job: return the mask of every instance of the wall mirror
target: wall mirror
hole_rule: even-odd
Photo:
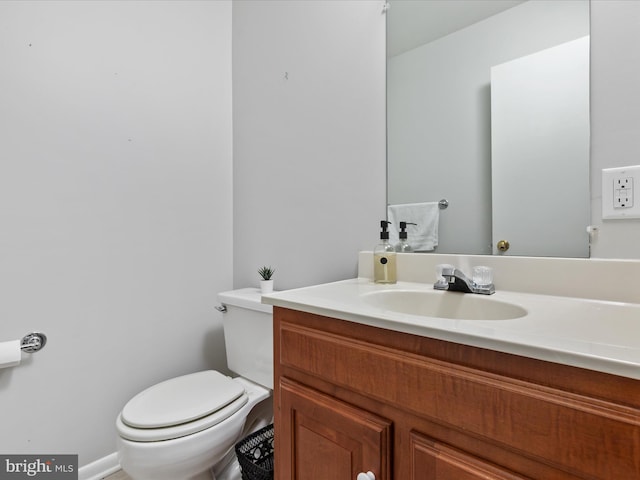
[[[387,15],[387,102],[388,170],[387,203],[392,206],[448,200],[448,208],[439,210],[437,253],[492,254],[570,257],[589,257],[589,236],[586,229],[590,222],[589,156],[589,0],[391,0]],[[509,250],[503,251],[497,247],[499,240],[509,241]]]

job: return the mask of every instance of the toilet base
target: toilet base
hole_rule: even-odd
[[[240,466],[236,458],[234,458],[221,472],[216,475],[212,473],[211,478],[214,480],[242,480],[242,476]]]
[[[209,470],[202,472],[202,473],[188,479],[186,480],[215,480]]]

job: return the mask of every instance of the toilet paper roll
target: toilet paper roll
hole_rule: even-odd
[[[7,368],[19,365],[21,360],[21,340],[11,340],[13,341],[0,342],[0,369]]]

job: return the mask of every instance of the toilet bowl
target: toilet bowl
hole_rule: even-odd
[[[121,411],[116,421],[118,459],[123,470],[134,480],[241,480],[234,449],[235,444],[247,435],[271,423],[273,418],[272,395],[272,325],[271,306],[260,304],[260,292],[256,289],[243,289],[218,295],[226,309],[223,318],[229,369],[243,376],[232,378],[214,370],[208,370],[173,378],[150,387],[132,398]],[[241,365],[231,360],[232,355],[242,359]]]

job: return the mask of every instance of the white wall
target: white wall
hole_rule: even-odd
[[[640,164],[640,0],[591,0],[591,59],[592,63],[591,84],[591,166],[592,223],[600,229],[592,244],[592,257],[609,258],[640,258],[640,219],[616,220],[602,220],[602,201],[601,172],[603,168],[617,167]]]
[[[233,2],[234,147],[234,280],[237,287],[258,284],[257,269],[265,264],[275,267],[276,289],[284,289],[356,276],[357,251],[372,248],[378,241],[379,221],[385,218],[385,18],[382,12],[383,2],[377,0],[325,1],[258,1]]]
[[[225,368],[220,315],[213,310],[217,292],[232,288],[232,246],[231,2],[1,1],[0,6],[0,332],[0,340],[15,339],[33,330],[41,330],[50,337],[46,347],[14,369],[0,371],[0,453],[79,453],[81,466],[116,450],[114,421],[118,411],[135,392],[162,379],[208,367]]]

